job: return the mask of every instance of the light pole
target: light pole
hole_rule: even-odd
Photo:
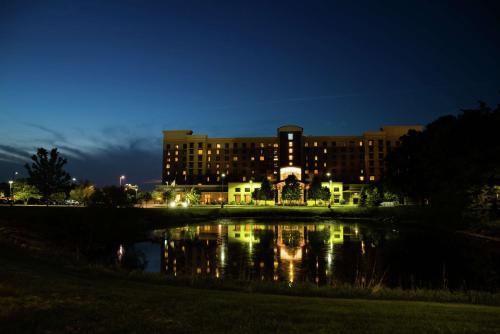
[[[8,181],[9,185],[9,189],[10,201],[10,205],[12,206],[14,201],[13,192],[13,182],[15,181],[11,180],[10,180]]]
[[[119,179],[119,184],[121,188],[122,185],[122,180],[124,180],[126,178],[125,175],[121,175]]]
[[[223,181],[226,175],[223,172],[221,175],[221,208],[225,207],[224,206],[223,188]]]
[[[327,176],[329,179],[329,189],[330,193],[329,200],[328,208],[331,208],[331,204],[332,190],[331,185],[332,187],[331,173],[329,172],[328,171]]]

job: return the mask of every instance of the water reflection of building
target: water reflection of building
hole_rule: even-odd
[[[165,234],[162,252],[162,271],[174,275],[201,276],[218,278],[225,277],[233,279],[254,280],[268,280],[296,282],[306,281],[324,284],[333,274],[333,269],[336,253],[346,240],[357,240],[356,230],[342,224],[333,223],[329,224],[313,224],[269,225],[248,223],[250,224],[222,224],[180,228],[168,230]]]

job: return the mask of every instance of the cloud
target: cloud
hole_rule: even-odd
[[[0,145],[0,156],[3,160],[8,161],[14,162],[23,161],[29,160],[31,156],[28,152],[23,149],[16,147],[8,145]]]
[[[29,123],[29,122],[22,123],[28,126],[42,131],[49,134],[53,137],[54,140],[65,142],[66,140],[66,136],[60,132],[46,127],[38,124]]]

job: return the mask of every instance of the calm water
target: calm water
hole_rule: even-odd
[[[375,227],[365,224],[351,224],[338,222],[304,223],[264,223],[253,221],[224,220],[206,225],[197,225],[154,231],[157,241],[140,243],[127,247],[127,251],[139,254],[145,258],[145,270],[176,276],[199,276],[223,279],[254,280],[289,282],[293,284],[307,282],[322,285],[337,285],[345,283],[368,286],[380,283],[386,286],[408,288],[431,288],[474,289],[498,291],[500,286],[500,243],[486,240],[473,239],[456,234],[445,234],[430,230],[400,230],[393,227]]]

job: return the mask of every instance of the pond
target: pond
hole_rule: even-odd
[[[500,243],[433,230],[401,229],[392,226],[374,225],[370,223],[352,223],[336,221],[308,222],[264,222],[252,220],[221,220],[215,222],[154,231],[154,241],[143,242],[128,246],[125,250],[144,257],[145,270],[151,272],[161,272],[166,275],[188,277],[210,277],[216,279],[251,280],[286,282],[292,284],[307,283],[336,286],[346,284],[364,287],[380,285],[407,289],[416,288],[479,290],[498,291],[500,286]]]

